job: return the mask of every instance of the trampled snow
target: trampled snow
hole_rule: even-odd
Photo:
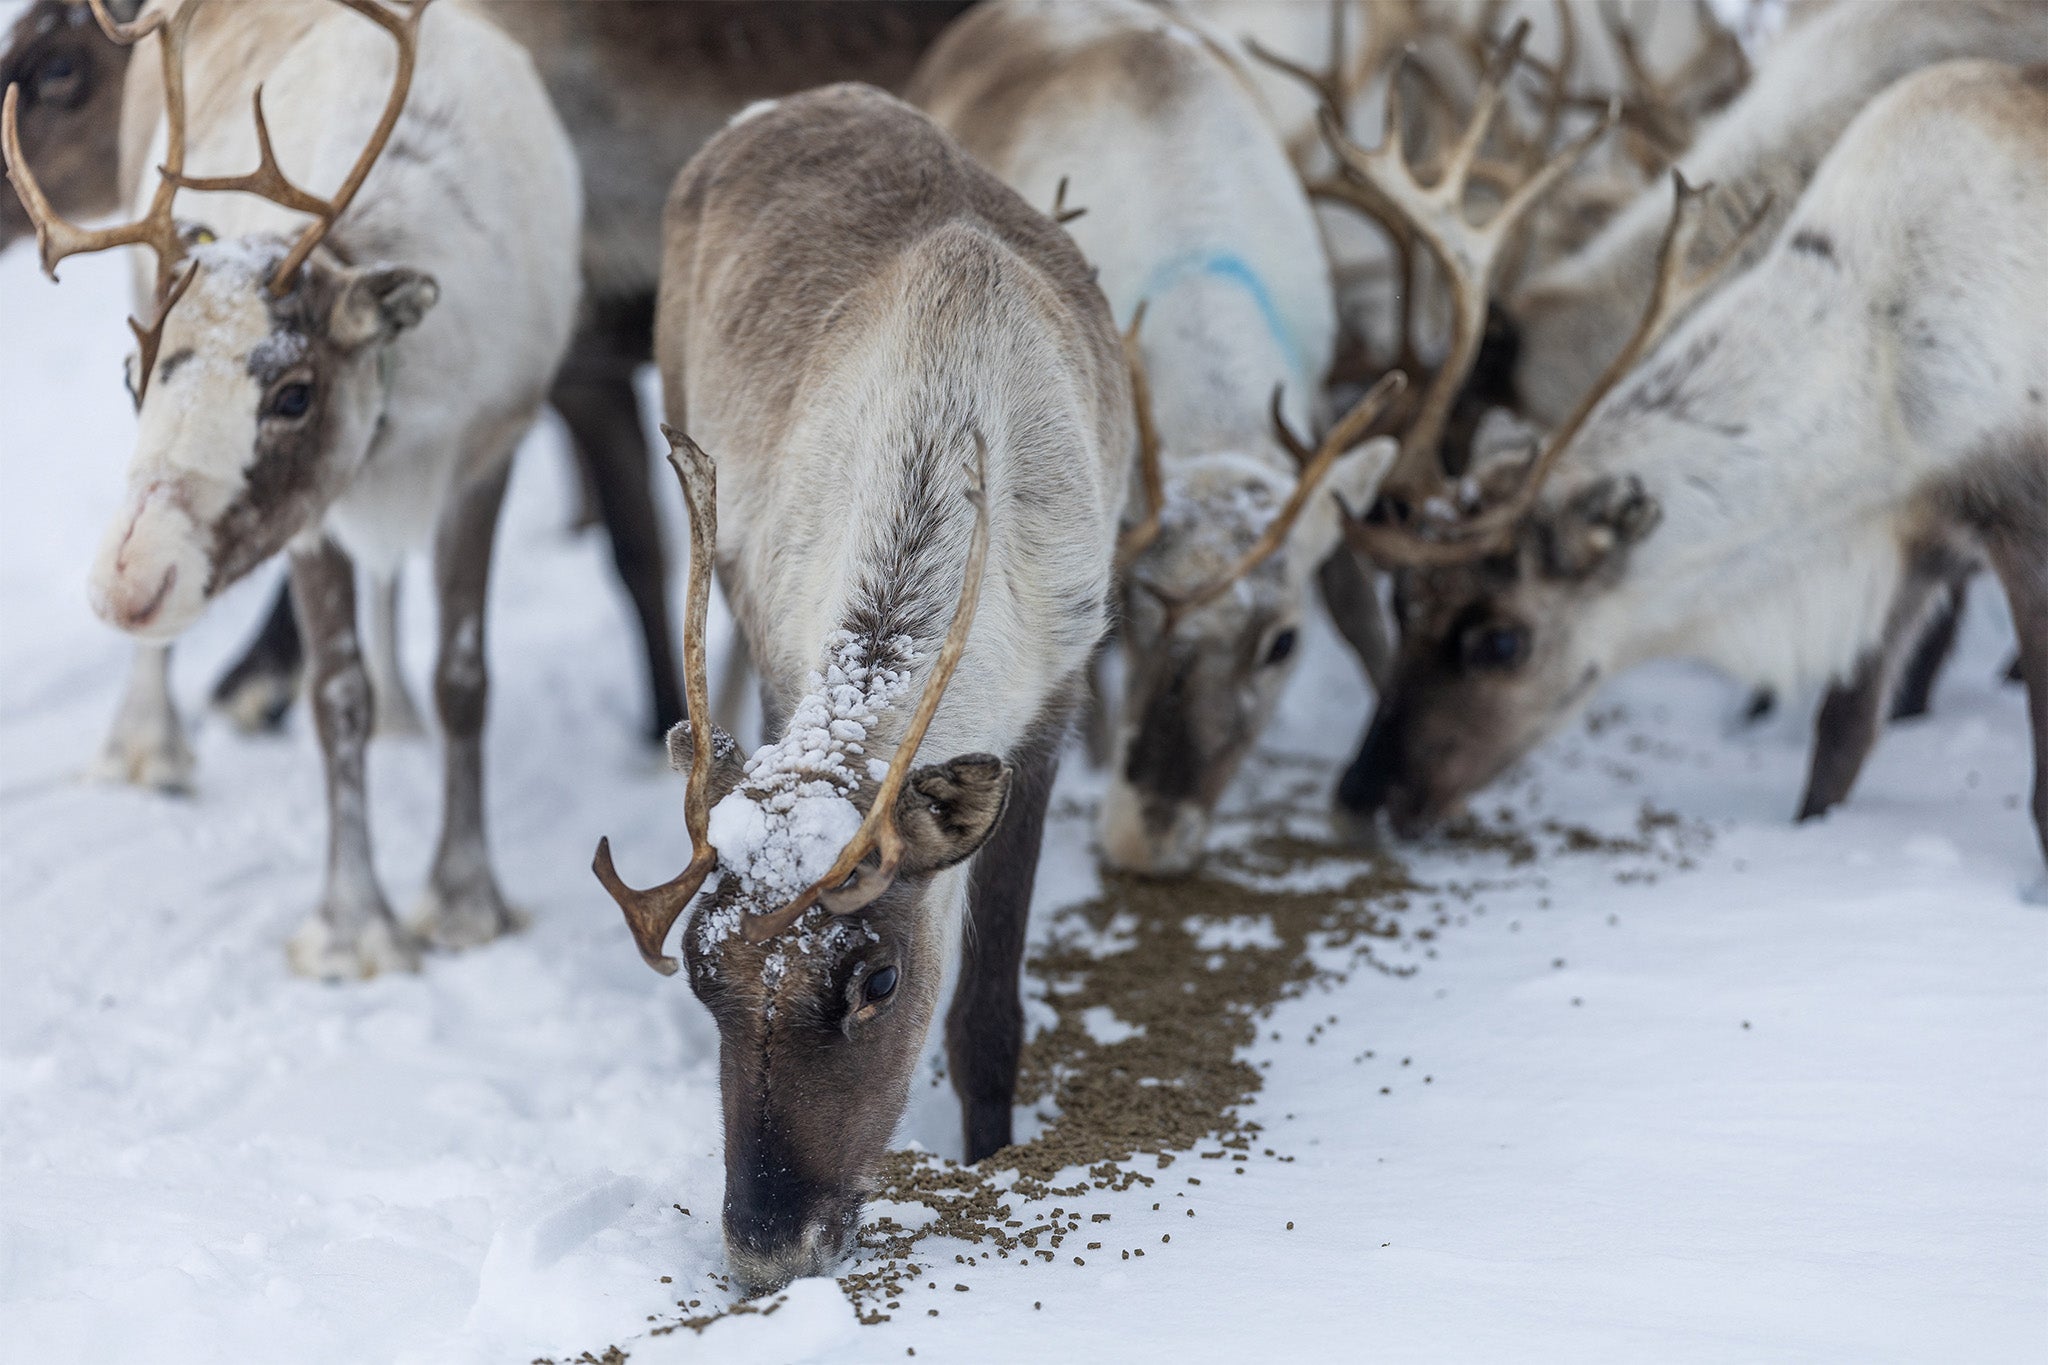
[[[83,780],[119,694],[129,647],[88,613],[82,580],[120,489],[133,426],[122,385],[126,263],[81,258],[51,287],[20,248],[0,260],[0,1358],[33,1362],[523,1362],[620,1349],[634,1361],[926,1360],[2041,1360],[2048,1349],[2048,911],[2021,898],[2043,875],[2023,805],[2031,777],[2021,695],[1998,680],[2013,633],[1985,583],[1929,719],[1890,728],[1849,804],[1819,824],[1793,826],[1812,697],[1746,728],[1738,688],[1685,666],[1649,668],[1621,681],[1481,806],[1628,830],[1646,801],[1710,832],[1686,868],[1619,880],[1610,859],[1545,854],[1539,886],[1509,885],[1429,940],[1407,931],[1377,950],[1407,974],[1364,973],[1276,1008],[1250,1052],[1266,1083],[1252,1110],[1279,1159],[1208,1180],[1090,1196],[1117,1234],[1084,1264],[952,1263],[945,1244],[888,1324],[865,1328],[830,1281],[800,1281],[773,1310],[650,1337],[684,1299],[722,1305],[716,1033],[682,981],[648,972],[587,865],[608,833],[630,882],[667,878],[685,858],[680,779],[636,740],[644,698],[634,639],[600,539],[566,533],[573,489],[557,428],[545,426],[519,456],[492,599],[488,808],[501,881],[534,922],[522,935],[366,985],[319,986],[288,975],[281,946],[313,902],[325,840],[318,758],[303,712],[276,739],[244,739],[201,709],[207,685],[267,604],[271,575],[232,591],[180,647],[174,676],[200,759],[195,794],[177,799]],[[1317,807],[1363,725],[1367,697],[1343,648],[1318,627],[1276,729],[1222,827],[1237,838],[1262,799]],[[378,744],[371,787],[384,886],[401,912],[419,888],[437,824],[439,776],[431,741]],[[1087,817],[1100,783],[1072,756],[1057,794],[1037,900],[1038,931],[1096,886]],[[957,1151],[957,1110],[927,1064],[901,1135],[938,1152]],[[404,611],[410,677],[427,699],[432,606],[415,572]],[[1199,928],[1216,951],[1272,933],[1252,895],[1239,916]],[[666,524],[681,527],[680,501],[663,474]]]

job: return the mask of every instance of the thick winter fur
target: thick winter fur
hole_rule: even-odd
[[[224,588],[289,546],[301,625],[317,622],[329,637],[309,640],[315,700],[329,772],[334,843],[322,906],[292,949],[295,966],[317,975],[350,975],[412,962],[411,944],[390,919],[369,860],[359,749],[367,733],[367,683],[355,637],[352,567],[387,579],[407,551],[437,536],[444,638],[437,692],[449,756],[448,823],[431,878],[422,933],[451,945],[490,936],[511,922],[491,877],[481,826],[482,580],[506,459],[544,397],[575,318],[577,195],[572,155],[524,53],[485,23],[456,7],[435,7],[423,22],[417,73],[401,119],[356,202],[281,297],[267,283],[304,220],[252,195],[182,193],[178,213],[194,225],[196,280],[171,313],[142,406],[126,502],[110,527],[91,581],[95,606],[114,625],[158,639],[176,635]],[[200,176],[240,174],[258,162],[248,96],[259,81],[279,161],[305,185],[330,190],[365,144],[388,91],[396,53],[384,31],[324,0],[293,5],[207,5],[189,31],[187,173]],[[127,113],[160,105],[153,38],[131,66]],[[129,121],[123,163],[154,166],[163,158],[164,132]]]
[[[2048,61],[2048,7],[2028,0],[1942,0],[1938,3],[1872,3],[1844,0],[1819,10],[1768,48],[1748,89],[1705,127],[1678,163],[1692,184],[1715,184],[1733,210],[1708,223],[1695,245],[1693,261],[1703,264],[1723,251],[1746,211],[1770,201],[1764,228],[1737,269],[1753,263],[1793,213],[1808,183],[1848,124],[1878,93],[1913,71],[1950,59],[1976,57],[2019,63]],[[1514,384],[1519,409],[1546,427],[1560,421],[1624,345],[1650,289],[1657,251],[1669,212],[1662,184],[1639,196],[1580,251],[1539,273],[1506,302],[1521,332]]]
[[[1330,281],[1313,216],[1280,140],[1217,36],[1174,11],[1127,2],[1076,7],[1048,0],[997,0],[958,22],[923,64],[908,93],[1031,203],[1050,204],[1061,179],[1068,180],[1067,204],[1087,210],[1067,228],[1093,266],[1120,324],[1145,305],[1140,341],[1153,392],[1167,493],[1162,534],[1127,570],[1134,582],[1185,595],[1223,571],[1255,541],[1296,487],[1298,466],[1273,433],[1268,408],[1276,386],[1296,430],[1313,429],[1336,335]],[[1212,809],[1271,714],[1294,664],[1293,649],[1316,568],[1339,541],[1335,501],[1327,494],[1315,497],[1284,548],[1235,589],[1185,617],[1170,637],[1156,597],[1126,588],[1122,641],[1129,666],[1101,841],[1111,863],[1144,872],[1186,872],[1200,859]],[[1389,452],[1377,444],[1345,456],[1328,482],[1356,506],[1372,494]]]
[[[734,123],[684,169],[666,211],[666,260],[656,333],[669,417],[711,454],[718,471],[720,577],[763,677],[770,717],[787,722],[834,658],[882,658],[907,636],[908,678],[871,720],[855,727],[867,761],[887,758],[954,612],[974,519],[963,493],[978,434],[985,446],[991,539],[983,590],[965,653],[923,744],[910,815],[934,821],[883,898],[845,920],[819,911],[759,946],[735,933],[743,879],[722,861],[718,889],[699,898],[683,934],[692,985],[719,1021],[727,1136],[726,1242],[737,1272],[756,1284],[824,1270],[845,1251],[862,1196],[903,1106],[911,1069],[959,938],[971,873],[957,863],[988,837],[1021,762],[1028,797],[1046,725],[1065,708],[1104,629],[1111,555],[1132,438],[1128,388],[1107,306],[1066,236],[977,165],[923,116],[872,88],[846,85],[793,97]],[[1000,1001],[1014,998],[1020,931],[984,925],[1003,960],[979,962],[967,983],[1010,983],[991,1012],[956,1008],[955,1020],[1006,1031],[1012,1056],[1021,1020]],[[1006,1101],[968,1089],[970,1160],[1008,1141]],[[1036,859],[1036,840],[996,836],[1012,878]],[[900,974],[895,992],[864,1011],[859,985],[887,966]],[[1040,818],[1043,795],[1012,801],[1003,820]]]
[[[2048,556],[2048,271],[2048,71],[1959,61],[1934,67],[1894,84],[1853,122],[1758,265],[1711,297],[1602,403],[1569,451],[1513,553],[1473,568],[1423,573],[1402,584],[1407,630],[1396,686],[1345,786],[1352,805],[1389,804],[1399,823],[1436,818],[1557,726],[1597,680],[1647,658],[1686,654],[1779,689],[1841,675],[1886,634],[1906,576],[1955,553],[1989,556],[2013,600],[2024,652],[2045,638],[2038,583]]]

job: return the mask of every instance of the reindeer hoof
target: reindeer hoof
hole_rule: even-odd
[[[252,669],[246,672],[237,671],[222,680],[213,697],[213,708],[224,715],[239,733],[251,736],[278,732],[298,693],[299,677],[296,672],[281,672]]]
[[[118,730],[111,735],[91,771],[94,780],[110,783],[133,785],[169,793],[183,794],[191,792],[194,759],[181,734],[173,727],[146,733],[126,733]]]
[[[528,917],[506,905],[494,883],[486,882],[481,888],[458,891],[446,891],[430,886],[420,899],[411,924],[411,932],[429,947],[444,951],[458,951],[475,947],[528,926]]]
[[[287,944],[287,958],[294,973],[321,980],[365,980],[384,972],[418,972],[421,960],[420,947],[386,912],[366,919],[359,929],[349,933],[337,927],[323,914],[316,913]]]

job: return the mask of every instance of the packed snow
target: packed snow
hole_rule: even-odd
[[[587,866],[598,836],[609,833],[634,882],[669,876],[685,857],[681,780],[636,740],[644,699],[636,645],[600,539],[567,533],[574,486],[552,421],[520,453],[493,587],[489,810],[501,881],[533,923],[521,935],[365,985],[321,986],[287,974],[282,945],[313,904],[326,837],[316,747],[302,709],[278,738],[247,739],[202,709],[207,687],[267,604],[272,572],[231,592],[179,648],[174,683],[199,755],[195,794],[179,799],[84,778],[122,687],[129,646],[87,611],[83,577],[120,492],[133,425],[122,384],[126,263],[106,257],[69,261],[59,289],[17,248],[0,260],[0,1097],[0,1358],[38,1362],[523,1362],[623,1352],[633,1361],[1149,1359],[2040,1360],[2048,1346],[2048,910],[2022,897],[2043,875],[2023,801],[2031,778],[2021,693],[1998,679],[2013,639],[1997,595],[1981,584],[1931,718],[1890,728],[1849,804],[1819,824],[1792,825],[1813,698],[1789,698],[1770,722],[1744,726],[1740,688],[1686,666],[1628,676],[1480,805],[1607,830],[1632,830],[1646,802],[1707,833],[1682,866],[1619,878],[1613,859],[1554,850],[1429,939],[1405,930],[1376,951],[1401,971],[1360,971],[1276,1007],[1246,1054],[1265,1080],[1250,1113],[1280,1156],[1223,1180],[1224,1162],[1182,1161],[1150,1187],[1092,1195],[1110,1249],[1052,1263],[956,1262],[943,1242],[887,1324],[862,1327],[837,1284],[802,1280],[762,1311],[656,1336],[685,1300],[723,1307],[716,1032],[682,981],[649,972]],[[1310,824],[1365,720],[1368,698],[1343,647],[1318,627],[1263,753],[1229,803],[1219,839],[1246,839],[1274,801]],[[382,877],[400,907],[422,881],[439,813],[432,741],[379,741],[370,778]],[[1102,782],[1069,755],[1038,883],[1035,934],[1097,888],[1089,819]],[[900,1135],[938,1153],[957,1151],[957,1109],[928,1061]],[[404,602],[408,672],[427,698],[432,606],[417,572]],[[1274,941],[1250,893],[1240,915],[1197,925],[1205,952]],[[1451,876],[1444,852],[1405,852],[1416,877]],[[1030,1018],[1047,1021],[1051,987],[1031,981]],[[1088,1028],[1116,1040],[1132,1026],[1105,1011]],[[710,649],[722,657],[732,625],[715,616]],[[664,475],[667,525],[684,524]]]

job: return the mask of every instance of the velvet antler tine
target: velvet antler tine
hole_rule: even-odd
[[[1138,445],[1137,466],[1146,503],[1144,517],[1120,535],[1114,562],[1119,573],[1128,568],[1157,538],[1161,529],[1165,498],[1160,445],[1147,369],[1140,344],[1140,332],[1147,310],[1147,302],[1141,301],[1134,311],[1129,327],[1122,335],[1122,347],[1132,395]]]

